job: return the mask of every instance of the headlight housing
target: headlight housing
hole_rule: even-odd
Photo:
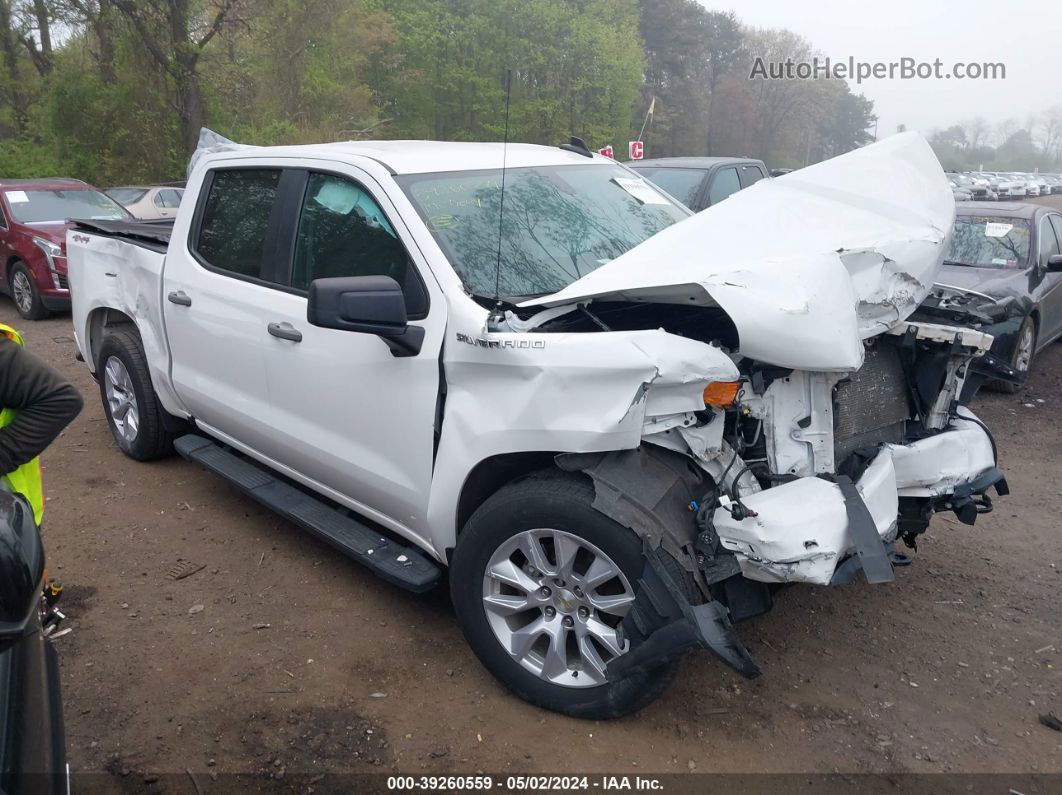
[[[44,253],[47,259],[49,269],[54,271],[56,268],[54,259],[63,255],[63,251],[61,246],[51,241],[34,236],[32,240]]]

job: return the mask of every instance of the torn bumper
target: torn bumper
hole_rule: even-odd
[[[900,497],[929,497],[936,507],[956,509],[1001,481],[1002,476],[996,468],[992,440],[971,412],[961,408],[963,415],[938,434],[904,445],[884,445],[855,484],[839,476],[833,480],[807,476],[742,498],[742,503],[757,515],[739,520],[733,518],[726,503],[715,512],[713,522],[723,548],[734,553],[746,578],[766,582],[802,582],[825,585],[851,579],[837,568],[856,555],[871,583],[892,580],[884,546],[896,538]]]
[[[736,634],[727,607],[715,600],[693,606],[664,567],[655,551],[646,543],[643,547],[646,563],[632,608],[623,621],[622,628],[632,647],[631,651],[610,661],[608,665],[608,678],[614,680],[650,671],[692,650],[708,650],[746,678],[756,678],[762,672]]]

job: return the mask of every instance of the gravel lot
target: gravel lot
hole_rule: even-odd
[[[910,568],[899,570],[893,585],[791,589],[780,595],[773,612],[740,628],[765,676],[746,682],[706,655],[690,657],[668,695],[640,714],[610,723],[583,722],[536,710],[511,697],[484,672],[460,637],[444,590],[418,597],[393,588],[253,503],[227,484],[179,458],[144,466],[124,458],[111,441],[94,381],[78,362],[68,316],[37,323],[19,323],[9,299],[0,299],[0,319],[24,329],[30,346],[74,380],[86,396],[87,409],[44,457],[48,505],[45,539],[52,573],[64,581],[71,633],[55,641],[61,656],[69,754],[73,771],[98,772],[96,788],[132,791],[170,783],[170,791],[193,792],[188,770],[206,790],[217,773],[246,773],[263,786],[284,789],[296,774],[324,772],[613,772],[1062,772],[1062,735],[1037,723],[1040,712],[1062,713],[1062,568],[1060,451],[1062,447],[1062,343],[1051,346],[1036,363],[1034,378],[1019,395],[983,394],[974,407],[995,431],[1013,494],[970,529],[946,515],[937,515]],[[178,581],[167,574],[186,561],[199,571]],[[181,777],[143,783],[165,773]]]

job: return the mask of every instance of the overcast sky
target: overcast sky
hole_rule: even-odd
[[[900,123],[924,133],[981,115],[993,125],[1011,118],[1023,127],[1031,115],[1062,104],[1062,0],[962,0],[958,3],[935,0],[816,0],[812,3],[778,0],[697,0],[709,10],[733,10],[742,23],[755,27],[786,28],[807,38],[815,49],[834,60],[853,57],[858,61],[897,61],[906,56],[923,62],[941,58],[947,71],[954,62],[1003,62],[1006,66],[1006,80],[866,80],[860,85],[849,79],[850,88],[874,101],[879,120],[879,137],[892,133]]]

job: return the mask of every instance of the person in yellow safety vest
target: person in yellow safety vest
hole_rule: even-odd
[[[0,488],[19,494],[29,502],[39,526],[44,512],[44,499],[39,457],[42,452],[77,415],[83,406],[83,400],[77,389],[52,368],[25,349],[22,337],[13,327],[0,323]]]

